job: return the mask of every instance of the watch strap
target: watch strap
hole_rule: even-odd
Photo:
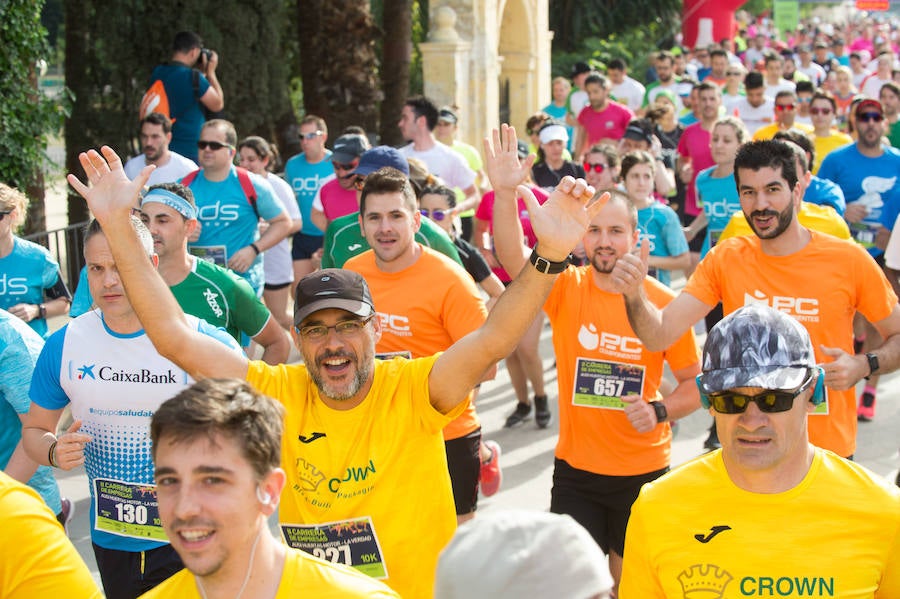
[[[537,247],[535,247],[530,256],[529,260],[536,270],[544,274],[554,275],[562,272],[569,266],[569,257],[560,262],[552,262],[540,256],[537,252]]]

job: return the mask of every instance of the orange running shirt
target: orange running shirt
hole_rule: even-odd
[[[806,327],[810,335],[818,362],[832,361],[821,353],[821,345],[838,348],[853,355],[852,319],[857,310],[872,323],[888,317],[898,301],[882,271],[866,251],[856,244],[811,230],[811,240],[802,250],[787,256],[771,256],[764,254],[755,235],[728,239],[715,246],[700,263],[683,290],[711,307],[722,301],[725,315],[752,302],[763,303],[791,315]],[[827,400],[809,418],[809,434],[811,443],[846,457],[855,453],[857,424],[855,390],[837,391],[826,386]]]
[[[692,328],[663,353],[647,351],[629,325],[622,296],[599,289],[593,281],[592,266],[569,268],[559,276],[544,306],[553,328],[553,342],[557,363],[559,395],[560,433],[555,455],[577,469],[608,476],[629,476],[643,474],[667,467],[670,462],[671,428],[668,422],[658,425],[648,434],[637,433],[614,397],[639,392],[646,401],[662,399],[658,391],[665,360],[674,371],[699,363],[700,357]],[[673,291],[648,277],[644,282],[645,293],[655,305],[662,307],[674,297]]]
[[[358,272],[368,283],[382,328],[382,336],[376,347],[377,353],[409,352],[412,358],[424,357],[446,350],[455,342],[482,325],[488,315],[483,300],[472,279],[462,267],[444,256],[426,247],[422,247],[422,254],[413,266],[396,273],[383,272],[376,265],[374,251],[369,250],[346,261],[344,268]],[[444,429],[444,440],[460,438],[476,430],[480,425],[473,402],[469,402],[467,410]]]

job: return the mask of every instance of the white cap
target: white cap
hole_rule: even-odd
[[[482,597],[493,599],[519,599],[525,597],[536,599],[584,599],[609,592],[613,584],[605,555],[587,531],[570,516],[537,511],[508,510],[481,514],[458,528],[456,534],[439,558],[434,599],[469,599]]]

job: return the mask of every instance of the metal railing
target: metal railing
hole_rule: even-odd
[[[74,293],[84,261],[82,248],[85,229],[89,222],[85,222],[73,224],[65,227],[36,233],[25,236],[24,239],[37,243],[47,248],[59,264],[62,276],[70,291]]]

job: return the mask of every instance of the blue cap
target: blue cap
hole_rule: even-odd
[[[401,171],[404,175],[409,176],[409,167],[408,162],[404,156],[397,149],[387,146],[377,146],[363,153],[357,168],[352,172],[355,174],[366,176],[379,169],[385,167],[391,167]]]

